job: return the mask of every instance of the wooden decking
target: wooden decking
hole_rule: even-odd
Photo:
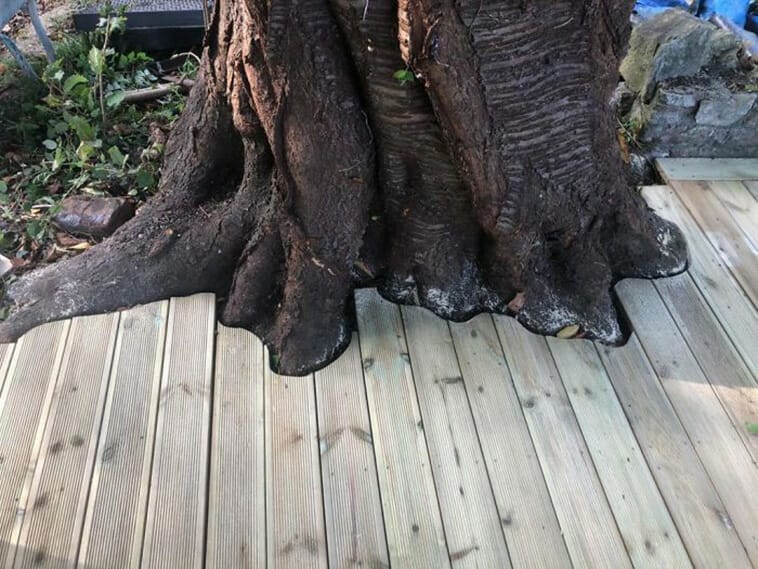
[[[262,344],[249,333],[216,325],[213,296],[203,295],[157,303],[123,312],[50,324],[30,332],[13,346],[0,346],[0,567],[287,567],[442,568],[447,566],[493,568],[738,568],[758,566],[758,437],[749,432],[758,421],[758,181],[684,181],[697,166],[667,161],[663,169],[681,173],[666,186],[645,188],[646,199],[662,215],[679,223],[689,239],[692,267],[686,275],[660,281],[627,280],[616,289],[635,332],[625,348],[612,349],[583,341],[546,340],[525,331],[511,319],[484,315],[464,324],[449,324],[420,309],[396,307],[367,290],[357,292],[359,331],[346,354],[332,366],[307,378],[280,377],[268,371]],[[758,163],[748,161],[711,168],[715,176],[729,168],[743,168],[732,178],[758,178]]]

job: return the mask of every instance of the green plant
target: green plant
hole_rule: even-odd
[[[55,248],[50,221],[58,210],[61,199],[67,195],[79,193],[102,195],[131,196],[135,199],[144,199],[154,188],[158,178],[166,130],[183,109],[185,96],[176,91],[155,102],[138,106],[124,103],[124,93],[130,90],[148,87],[158,80],[149,69],[152,59],[142,52],[119,52],[114,46],[114,39],[124,26],[124,17],[104,12],[97,30],[91,34],[69,38],[56,45],[57,60],[41,72],[42,85],[16,78],[12,104],[5,100],[0,105],[0,252],[32,262],[45,257]],[[197,68],[193,61],[182,68],[187,77],[192,77]]]

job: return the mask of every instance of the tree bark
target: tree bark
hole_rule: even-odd
[[[75,315],[96,313],[163,298],[210,290],[220,297],[222,323],[248,328],[265,340],[276,372],[303,375],[332,361],[346,347],[353,324],[352,290],[359,286],[376,286],[389,301],[424,306],[447,320],[464,320],[484,311],[509,313],[533,331],[550,335],[577,324],[583,336],[614,344],[624,341],[611,289],[618,278],[670,276],[687,268],[686,245],[677,228],[652,214],[632,186],[619,150],[610,99],[628,37],[632,0],[399,0],[218,0],[206,42],[201,74],[169,139],[159,193],[110,239],[75,258],[39,270],[10,285],[11,317],[0,326],[0,340],[12,340],[36,324]],[[417,79],[397,81],[395,71],[411,69]]]

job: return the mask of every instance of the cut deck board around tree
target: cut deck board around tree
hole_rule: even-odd
[[[644,188],[643,194],[654,211],[680,225],[689,243],[691,265],[684,275],[661,281],[624,280],[615,288],[634,333],[623,348],[537,337],[506,317],[481,315],[463,324],[446,323],[423,310],[389,304],[373,290],[356,291],[357,328],[348,351],[333,365],[301,379],[270,373],[264,347],[252,334],[216,324],[214,296],[207,294],[45,325],[0,348],[0,567],[328,568],[560,567],[758,568],[758,435],[750,433],[758,422],[758,255],[756,251],[758,161],[670,161],[659,162],[669,185]]]

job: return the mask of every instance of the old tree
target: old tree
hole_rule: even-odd
[[[529,329],[549,335],[574,324],[588,337],[614,343],[622,338],[612,295],[613,282],[625,277],[657,277],[682,271],[687,263],[686,246],[678,229],[652,214],[630,184],[619,148],[609,100],[618,79],[617,69],[628,40],[632,0],[398,0],[229,0],[218,0],[206,42],[202,71],[168,143],[159,193],[110,239],[79,256],[24,276],[8,288],[11,316],[0,328],[1,340],[11,340],[41,322],[208,290],[220,296],[220,321],[253,330],[270,346],[272,366],[284,374],[303,374],[333,360],[349,343],[353,316],[352,291],[357,286],[374,285],[391,301],[425,306],[445,319],[463,320],[483,311],[511,313]]]

